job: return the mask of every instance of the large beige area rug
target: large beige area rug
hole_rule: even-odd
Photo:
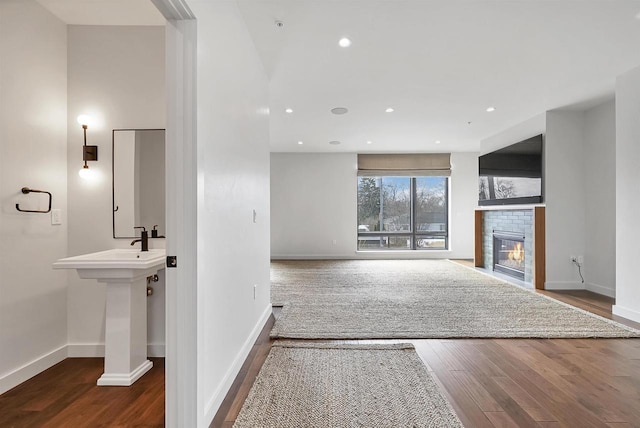
[[[586,312],[447,260],[359,260],[355,261],[293,261],[271,262],[272,304],[285,306],[270,333],[275,338],[328,339],[421,338],[597,338],[640,337],[640,331]]]
[[[262,428],[379,427],[383,428],[422,427],[446,428],[447,427],[463,427],[449,404],[441,394],[435,382],[411,345],[336,345],[312,343],[283,343],[275,342],[252,388],[234,425],[238,428]]]

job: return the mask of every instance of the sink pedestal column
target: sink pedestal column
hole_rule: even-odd
[[[152,362],[147,359],[147,308],[146,279],[148,272],[143,275],[132,278],[106,279],[99,279],[99,281],[107,283],[106,292],[106,317],[104,374],[97,381],[98,386],[130,386],[153,366]]]

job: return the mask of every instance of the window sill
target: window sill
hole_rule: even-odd
[[[445,253],[451,253],[451,249],[434,249],[432,250],[356,250],[356,254],[424,254]]]

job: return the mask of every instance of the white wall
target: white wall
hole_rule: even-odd
[[[164,128],[165,118],[164,27],[68,26],[68,165],[69,217],[68,256],[98,251],[111,248],[130,248],[130,239],[112,239],[112,199],[111,195],[112,129],[135,128]],[[69,283],[68,314],[69,353],[73,356],[103,355],[105,306],[105,285],[91,280],[81,280],[72,272]],[[158,319],[160,311],[164,315],[164,282],[153,285],[157,292],[148,299],[148,312],[152,322],[147,329],[152,350],[162,350],[164,342],[164,320]],[[98,145],[98,161],[88,163],[100,175],[96,181],[83,181],[77,173],[82,165],[82,129],[75,119],[81,114],[89,114],[97,122],[87,130],[88,145]],[[163,240],[151,240],[150,246],[164,246]]]
[[[583,288],[577,268],[570,260],[571,255],[584,256],[585,250],[586,219],[585,215],[584,146],[584,113],[576,111],[547,111],[545,146],[545,190],[546,218],[546,278],[545,289],[570,289]]]
[[[51,263],[67,255],[66,105],[67,101],[66,26],[37,3],[30,0],[10,0],[0,2],[0,286],[0,394],[66,357],[67,327],[67,272],[52,270]],[[46,196],[38,194],[23,195],[19,190],[25,186],[53,193],[52,208],[62,210],[63,225],[51,225],[51,214],[19,213],[15,207],[16,202],[24,209],[47,209]]]
[[[198,19],[198,123],[197,138],[198,166],[198,186],[197,324],[198,426],[205,427],[209,425],[259,333],[271,312],[269,271],[269,166],[268,81],[235,1],[193,1],[188,3]],[[256,210],[256,222],[252,220]]]
[[[352,153],[331,154],[309,153],[305,154],[271,153],[271,257],[275,259],[282,258],[457,258],[473,258],[473,229],[474,209],[477,203],[477,153],[451,153],[452,172],[450,183],[450,251],[413,251],[357,252],[357,156]]]
[[[357,155],[352,153],[321,154],[271,153],[271,258],[307,257],[334,257],[351,258],[355,255],[357,240]]]
[[[478,153],[452,153],[451,161],[452,167],[450,194],[450,243],[451,254],[446,257],[453,258],[462,258],[469,259],[474,257],[474,213],[478,199]]]
[[[640,288],[638,284],[637,264],[638,246],[640,239],[640,223],[638,214],[640,210],[640,201],[638,188],[640,181],[640,120],[640,66],[618,77],[616,84],[616,302],[612,313],[640,322]]]
[[[584,273],[586,289],[612,297],[615,297],[615,259],[616,221],[615,206],[616,202],[615,181],[616,170],[615,147],[616,136],[615,129],[615,103],[613,100],[584,112],[584,168],[582,174],[585,186],[585,231]]]

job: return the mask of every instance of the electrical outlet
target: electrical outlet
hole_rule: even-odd
[[[584,262],[584,257],[582,256],[577,256],[577,261],[579,264],[583,264]]]
[[[51,224],[54,225],[60,225],[62,224],[61,213],[61,209],[52,209],[51,212]]]
[[[257,223],[257,213],[255,209],[253,209],[253,223]]]
[[[333,245],[337,245],[337,240],[335,239],[332,241]]]

